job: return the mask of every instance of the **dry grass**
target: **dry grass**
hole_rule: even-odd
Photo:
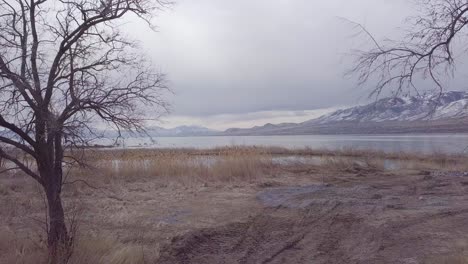
[[[87,153],[84,157],[87,167],[75,168],[71,171],[71,175],[80,177],[84,179],[96,178],[97,177],[110,183],[116,180],[133,181],[156,177],[165,179],[167,183],[174,182],[179,182],[188,185],[200,183],[215,182],[223,182],[227,183],[240,182],[253,182],[255,179],[264,177],[273,166],[271,155],[257,151],[254,149],[228,149],[213,156],[203,155],[195,155],[189,152],[181,152],[177,150],[171,151],[165,150],[161,151],[151,150],[94,150]]]
[[[132,245],[124,244],[115,239],[109,238],[91,238],[86,239],[77,240],[77,245],[74,251],[74,253],[69,263],[70,264],[97,263],[125,264],[129,263],[142,264],[146,263],[144,254],[141,247],[137,245]]]
[[[232,194],[232,188],[242,187],[244,191],[255,193],[260,186],[269,186],[270,182],[286,181],[299,181],[301,175],[310,179],[311,175],[346,174],[379,173],[385,170],[385,161],[391,161],[406,169],[417,169],[468,170],[467,156],[441,154],[423,155],[403,153],[390,153],[345,149],[340,151],[251,147],[226,147],[205,150],[189,149],[92,149],[79,153],[86,166],[70,168],[64,190],[64,196],[67,209],[79,204],[85,213],[79,218],[82,223],[71,263],[106,263],[113,264],[136,263],[154,263],[159,245],[167,234],[174,234],[160,218],[153,219],[155,214],[171,210],[181,202],[188,207],[206,203],[207,210],[202,218],[194,218],[190,228],[208,226],[219,220],[215,216],[230,219],[226,212],[233,211],[231,198],[225,194]],[[44,238],[39,221],[44,219],[44,206],[40,189],[25,176],[9,174],[0,176],[0,219],[6,219],[0,225],[0,263],[44,263],[45,257]],[[207,188],[221,195],[200,199],[200,192]],[[284,164],[277,160],[289,157],[295,157]],[[229,189],[224,194],[223,188]]]
[[[464,154],[449,154],[441,152],[435,152],[430,154],[401,152],[389,152],[369,150],[365,150],[353,148],[343,148],[338,150],[303,148],[297,149],[291,149],[280,147],[235,146],[231,147],[222,147],[207,149],[189,149],[185,148],[173,149],[95,149],[87,150],[84,156],[90,159],[97,160],[134,159],[152,159],[156,157],[184,158],[203,157],[218,157],[252,155],[268,156],[272,157],[277,156],[319,157],[362,158],[384,159],[391,160],[406,160],[428,162],[433,162],[444,165],[449,165],[468,160],[468,155]]]
[[[377,159],[372,159],[368,157],[363,158],[359,159],[352,159],[344,157],[327,157],[320,166],[322,170],[331,172],[360,173],[364,173],[381,172],[385,170],[384,166],[382,161]]]
[[[84,167],[73,166],[67,170],[67,183],[64,187],[64,199],[69,212],[77,203],[85,213],[80,218],[82,225],[70,263],[106,263],[113,264],[136,263],[154,263],[161,238],[165,231],[165,221],[170,221],[172,215],[159,217],[155,220],[150,220],[162,212],[161,206],[173,206],[179,200],[191,193],[196,193],[203,186],[215,186],[254,185],[269,176],[273,168],[271,156],[248,149],[230,150],[213,157],[193,155],[177,151],[149,151],[97,150],[87,151],[83,157]],[[10,175],[0,178],[0,206],[4,209],[0,213],[0,218],[8,220],[0,226],[5,228],[0,235],[0,263],[46,263],[43,227],[44,213],[43,195],[30,179],[19,173],[17,176]]]
[[[189,186],[200,184],[219,182],[217,183],[253,182],[277,171],[279,164],[275,163],[274,159],[289,157],[295,157],[305,159],[320,159],[320,164],[304,164],[309,167],[313,165],[315,172],[340,171],[354,173],[358,171],[380,171],[390,168],[385,164],[393,164],[395,168],[417,170],[453,170],[464,171],[468,170],[468,155],[453,155],[441,153],[425,154],[398,152],[400,153],[389,153],[378,151],[367,151],[355,149],[343,149],[338,151],[322,150],[316,150],[308,148],[300,149],[289,149],[277,147],[228,147],[208,149],[90,149],[81,154],[88,167],[74,168],[70,174],[87,180],[98,179],[107,183],[111,183],[117,180],[130,181],[135,181],[157,177],[165,180],[166,184],[179,183]],[[289,161],[289,169],[294,166],[305,167],[302,161],[296,163]]]
[[[73,255],[68,264],[75,264],[99,263],[120,264],[142,264],[147,263],[141,246],[135,245],[124,244],[115,239],[109,237],[105,238],[88,238],[84,237],[77,240]],[[17,264],[38,264],[47,263],[47,257],[45,243],[37,237],[19,237],[14,230],[3,227],[0,231],[0,249],[8,249],[0,251],[0,263]]]
[[[463,249],[459,253],[451,255],[444,255],[437,257],[433,257],[429,259],[428,259],[423,263],[432,264],[467,264],[468,262],[468,251],[466,250],[467,246],[465,245],[455,245],[458,246],[462,246],[459,248]]]
[[[36,238],[26,237],[21,237],[17,234],[17,230],[13,230],[7,226],[2,226],[0,229],[0,263],[16,264],[23,263],[38,263],[38,260],[45,259],[46,250],[43,243]]]

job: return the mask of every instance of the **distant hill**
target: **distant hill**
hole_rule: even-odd
[[[268,124],[247,129],[240,129],[232,128],[227,130],[222,134],[229,135],[284,135],[307,134],[365,134],[388,133],[456,133],[468,132],[468,92],[451,91],[439,94],[426,94],[419,96],[404,96],[383,98],[367,105],[353,107],[336,111],[332,113],[301,123],[293,124],[289,123],[273,125]]]
[[[162,137],[166,136],[170,137],[185,136],[205,136],[220,133],[220,131],[215,130],[204,127],[198,126],[181,126],[173,128],[168,128],[168,129],[160,127],[154,126],[156,127],[151,127],[147,128],[147,133],[151,136],[158,137]]]
[[[198,126],[180,126],[173,128],[165,128],[157,126],[150,126],[152,127],[147,127],[145,133],[132,133],[128,131],[121,131],[121,136],[124,138],[143,137],[147,137],[147,136],[156,138],[159,137],[175,137],[198,136],[205,136],[214,135],[222,132],[204,127]],[[110,139],[114,139],[118,137],[118,132],[114,130],[103,130],[98,132],[98,134],[102,134],[104,138]]]

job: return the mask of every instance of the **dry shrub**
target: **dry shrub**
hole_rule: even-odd
[[[468,156],[463,154],[449,154],[441,152],[436,152],[429,154],[401,152],[387,152],[354,148],[348,147],[337,150],[305,148],[295,149],[291,149],[280,147],[234,146],[228,147],[220,147],[208,149],[189,149],[185,148],[167,149],[98,149],[86,150],[81,154],[85,159],[93,164],[97,163],[106,162],[112,163],[117,160],[129,162],[128,166],[139,166],[143,160],[154,161],[159,160],[156,165],[161,168],[162,173],[164,167],[170,170],[173,164],[180,168],[179,162],[196,161],[200,158],[207,157],[214,157],[250,155],[273,156],[302,156],[325,157],[339,157],[366,158],[394,160],[408,160],[436,162],[440,164],[449,166],[460,161],[467,161]],[[131,165],[135,160],[137,164]],[[134,169],[129,170],[134,172]]]
[[[357,158],[339,157],[329,157],[324,159],[323,164],[320,165],[321,170],[331,172],[359,173],[364,173],[379,172],[384,171],[384,165],[382,160],[368,158],[355,159]]]
[[[121,264],[141,264],[145,263],[144,255],[140,246],[134,245],[123,244],[111,238],[107,237],[108,238],[93,238],[79,239],[69,262],[71,264],[96,263]]]
[[[84,238],[78,240],[74,249],[73,254],[68,262],[70,264],[98,263],[115,264],[145,264],[144,255],[141,246],[135,245],[123,244],[111,238]],[[16,232],[5,227],[0,228],[0,263],[17,264],[43,264],[47,263],[47,249],[44,241],[41,241],[37,238],[21,238],[17,236]]]
[[[37,237],[28,237],[22,238],[17,235],[18,232],[10,229],[6,226],[0,227],[0,263],[17,264],[22,263],[20,264],[46,263],[47,251],[44,243],[40,241]]]
[[[10,194],[10,188],[8,188],[8,187],[4,185],[0,185],[0,196],[6,196]]]
[[[154,179],[156,177],[166,184],[181,183],[188,186],[212,182],[234,182],[238,181],[251,182],[260,177],[272,175],[277,164],[273,162],[273,157],[293,156],[298,157],[317,157],[324,161],[318,165],[299,166],[287,164],[281,164],[282,167],[287,167],[292,171],[317,172],[336,171],[354,173],[375,172],[385,170],[384,162],[389,162],[396,165],[397,169],[468,170],[467,156],[441,153],[435,153],[428,155],[401,152],[387,153],[380,151],[372,151],[353,148],[345,148],[336,151],[306,148],[300,149],[289,149],[277,147],[263,147],[235,146],[209,149],[96,149],[84,151],[82,156],[89,167],[73,168],[71,175],[90,181],[96,181],[107,184],[118,184],[122,181],[131,182]]]
[[[268,173],[272,166],[272,159],[271,155],[260,151],[256,148],[243,148],[233,148],[218,150],[215,155],[208,156],[202,155],[192,155],[189,153],[182,153],[176,150],[172,151],[165,150],[160,152],[144,150],[141,153],[136,150],[131,150],[127,152],[119,150],[112,155],[111,151],[102,152],[105,155],[94,155],[87,160],[88,167],[73,168],[71,174],[79,178],[90,179],[99,179],[107,183],[115,182],[116,180],[131,181],[146,180],[158,177],[168,182],[175,181],[183,182],[185,184],[204,183],[212,181],[226,182],[243,181],[249,182]]]
[[[220,157],[219,157],[209,169],[210,178],[215,180],[232,182],[237,181],[251,182],[258,178],[266,175],[272,169],[273,165],[272,157],[269,155],[254,149],[241,149],[235,150],[235,149],[225,153]]]
[[[468,262],[468,252],[464,252],[459,254],[450,256],[443,256],[433,257],[428,259],[423,263],[432,264],[467,264]]]
[[[468,171],[468,157],[465,155],[453,155],[445,153],[440,152],[438,153],[434,153],[430,155],[424,156],[411,156],[402,154],[402,155],[398,160],[401,167],[406,169],[423,170],[449,171]]]

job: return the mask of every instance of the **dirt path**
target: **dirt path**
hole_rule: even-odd
[[[256,216],[242,223],[234,223],[220,227],[195,231],[175,238],[163,248],[159,263],[334,263],[468,263],[468,177],[448,174],[421,175],[401,174],[401,176],[384,174],[379,175],[330,177],[326,185],[311,185],[303,187],[283,187],[266,189],[257,195],[257,200],[264,205],[264,209]]]

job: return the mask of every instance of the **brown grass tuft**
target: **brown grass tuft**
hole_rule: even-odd
[[[47,253],[44,243],[36,237],[20,237],[17,235],[17,231],[11,229],[7,226],[2,226],[0,229],[0,263],[16,264],[23,263],[38,263],[38,264],[46,262]]]
[[[107,237],[109,238],[85,238],[78,240],[71,259],[70,258],[69,264],[98,263],[121,264],[144,264],[145,262],[144,255],[141,248],[137,245],[130,245],[121,243],[114,239]]]
[[[211,182],[234,182],[238,181],[247,182],[251,182],[257,178],[263,177],[272,166],[272,160],[271,155],[260,152],[255,149],[245,148],[233,149],[231,148],[218,151],[216,155],[209,156],[205,155],[193,155],[189,153],[182,153],[178,151],[162,151],[144,150],[141,152],[137,150],[125,151],[103,151],[99,153],[93,152],[86,157],[87,168],[74,168],[70,174],[76,176],[88,179],[98,178],[108,183],[118,180],[129,181],[147,180],[156,177],[164,178],[168,181],[178,181],[187,184]]]

